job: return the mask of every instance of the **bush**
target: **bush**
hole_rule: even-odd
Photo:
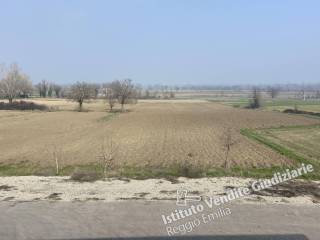
[[[47,111],[50,109],[45,105],[37,104],[32,102],[20,101],[15,101],[11,103],[0,102],[0,110],[23,110],[21,111],[28,110],[34,110]]]
[[[49,168],[43,168],[39,169],[34,172],[34,175],[39,176],[55,176],[56,174],[55,169],[53,168],[47,167]]]
[[[102,175],[93,170],[85,170],[77,168],[76,168],[71,175],[70,179],[75,181],[86,182],[92,182],[101,179]]]
[[[320,117],[320,113],[307,111],[299,110],[296,108],[294,109],[286,109],[282,112],[287,113],[298,114],[302,114],[316,116]]]
[[[189,161],[184,161],[180,163],[179,162],[176,168],[176,176],[180,177],[195,178],[205,177],[205,167],[194,164],[193,164]]]

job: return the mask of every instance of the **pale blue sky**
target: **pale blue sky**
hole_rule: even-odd
[[[135,81],[144,84],[220,84],[261,83],[265,84],[280,83],[320,83],[320,1],[310,1],[306,0],[294,1],[276,0],[254,1],[228,0],[214,1],[196,0],[192,1],[170,0],[157,1],[153,0],[100,0],[49,0],[0,0],[0,62],[18,62],[25,72],[29,74],[35,83],[44,78],[50,81],[65,83],[80,81],[104,82],[119,78],[131,78]]]

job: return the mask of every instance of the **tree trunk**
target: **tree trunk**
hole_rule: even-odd
[[[124,109],[125,99],[122,97],[121,100],[121,110],[123,113]]]
[[[9,104],[12,104],[13,100],[13,98],[9,98],[8,101],[9,99]]]
[[[83,102],[81,100],[79,103],[79,109],[80,113],[82,110],[82,106]]]

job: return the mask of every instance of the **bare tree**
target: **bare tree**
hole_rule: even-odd
[[[2,82],[5,77],[6,73],[5,66],[5,64],[1,63],[0,66],[0,99],[5,97],[5,95],[1,85],[2,85]]]
[[[232,135],[232,129],[229,127],[227,127],[224,132],[223,139],[223,144],[225,151],[225,156],[224,167],[225,169],[229,169],[230,168],[229,157],[228,159],[231,148],[236,142]]]
[[[42,97],[46,98],[47,96],[47,94],[49,86],[49,82],[47,80],[43,79],[40,84],[41,86],[41,92],[40,96],[42,93]]]
[[[57,144],[53,144],[49,146],[46,151],[49,155],[49,157],[50,159],[51,157],[55,164],[55,171],[56,175],[59,175],[61,167],[60,164],[62,160],[63,155],[62,146],[63,145]]]
[[[42,83],[39,83],[34,86],[34,87],[37,91],[38,92],[40,97],[42,97],[41,84]]]
[[[114,166],[115,155],[118,149],[118,147],[114,142],[112,138],[111,136],[107,141],[104,137],[101,147],[101,152],[99,157],[102,161],[103,163],[104,175],[106,178],[108,170],[110,170],[115,167]]]
[[[169,99],[170,95],[168,88],[168,86],[166,85],[162,86],[161,85],[162,98],[165,99]]]
[[[53,84],[51,83],[48,84],[48,89],[47,93],[48,97],[50,97],[51,98],[53,94],[54,88],[53,89]]]
[[[69,88],[64,86],[64,88],[63,86],[59,92],[59,97],[63,98],[67,98],[69,93],[68,90],[69,92]]]
[[[256,87],[254,87],[252,91],[252,97],[251,102],[249,106],[249,107],[254,109],[255,108],[260,108],[261,106],[261,96],[260,89]]]
[[[268,89],[268,93],[272,99],[276,98],[279,94],[280,93],[280,89],[276,87],[269,87]]]
[[[55,95],[58,99],[59,98],[61,97],[61,93],[62,87],[61,86],[57,84],[53,84],[53,89],[55,93]]]
[[[92,83],[90,85],[91,89],[92,87],[93,93],[93,97],[96,98],[97,98],[99,93],[99,88],[100,90],[101,86],[100,84]]]
[[[104,95],[106,99],[109,106],[110,112],[112,112],[113,108],[114,107],[116,102],[117,102],[117,98],[115,93],[113,89],[111,88],[111,84],[105,84],[104,87]]]
[[[22,74],[21,77],[22,79],[20,83],[20,96],[26,98],[30,96],[31,94],[32,96],[33,88],[32,83],[28,76],[26,74]]]
[[[143,87],[139,84],[138,83],[135,87],[134,85],[135,97],[135,98],[140,99],[142,96]]]
[[[36,85],[37,90],[38,89],[40,97],[46,98],[48,92],[49,86],[49,82],[47,80],[43,79],[41,82]]]
[[[79,111],[82,111],[82,106],[84,101],[86,100],[94,97],[94,91],[91,85],[85,82],[78,82],[74,84],[71,87],[69,95],[69,98],[79,103]]]
[[[303,89],[302,87],[301,93],[303,101],[307,100],[306,99],[306,92],[304,87],[303,85]]]
[[[150,91],[147,89],[145,92],[145,98],[148,99],[150,98]]]
[[[272,87],[268,88],[268,93],[272,99],[272,104],[274,109],[274,98],[275,98],[279,95],[280,89],[276,87]]]
[[[1,79],[0,84],[0,95],[9,100],[9,103],[12,103],[14,99],[24,92],[25,92],[29,91],[32,85],[27,76],[21,72],[18,65],[16,64],[11,64],[8,69],[9,70],[2,70],[4,76],[5,77]]]
[[[68,137],[68,133],[73,130],[73,125],[72,123],[60,132],[62,132],[62,133],[59,137],[59,141],[55,141],[57,140],[55,139],[50,143],[47,146],[46,151],[48,154],[48,158],[54,162],[55,166],[55,174],[58,175],[59,175],[64,158],[65,152],[65,147],[64,149],[65,144],[63,143],[63,139],[65,139]]]
[[[125,79],[123,80],[119,80],[113,81],[110,85],[110,87],[113,91],[118,100],[121,105],[122,112],[124,109],[124,104],[128,103],[128,100],[131,99],[135,98],[135,88],[133,84],[131,79]]]

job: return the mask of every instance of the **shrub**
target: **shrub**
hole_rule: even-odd
[[[176,168],[176,173],[175,175],[179,177],[196,178],[205,177],[205,170],[203,166],[198,166],[200,165],[193,164],[189,161],[185,160],[187,161],[179,162]]]
[[[75,181],[86,182],[92,182],[101,179],[101,174],[100,174],[93,170],[85,170],[77,168],[76,168],[71,175],[70,179]]]
[[[45,105],[37,104],[33,102],[19,101],[15,101],[11,103],[0,102],[0,110],[23,110],[21,111],[28,110],[32,110],[49,111],[49,108]]]
[[[53,168],[41,168],[34,172],[34,175],[39,176],[55,176],[56,174],[55,169]]]
[[[286,109],[282,112],[286,113],[301,114],[316,116],[319,116],[320,118],[320,113],[307,111],[299,110],[296,108],[294,109]]]

